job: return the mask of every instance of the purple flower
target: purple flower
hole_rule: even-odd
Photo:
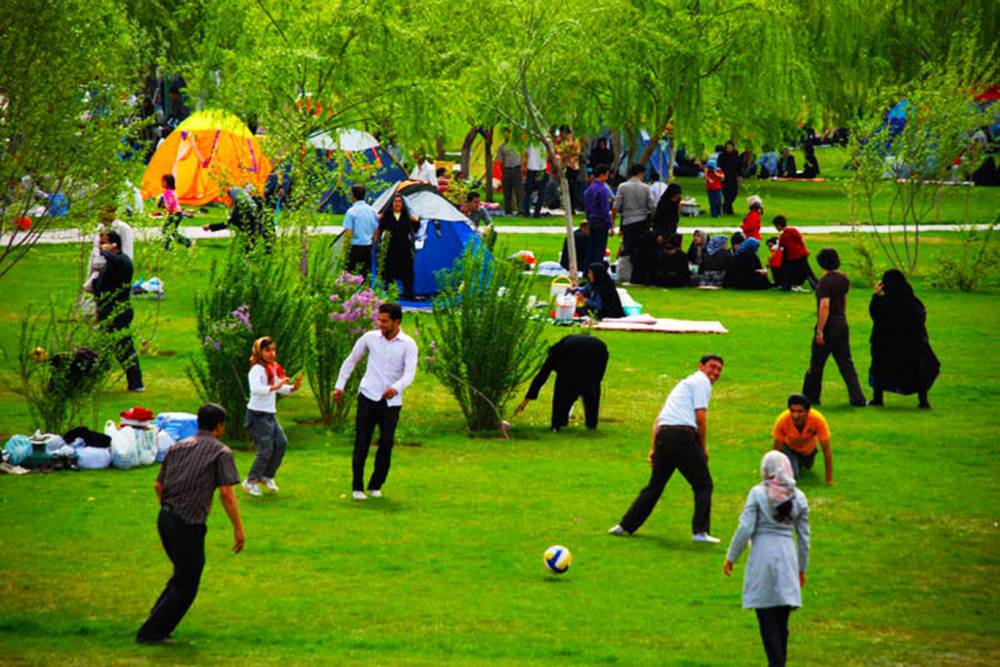
[[[339,301],[340,297],[338,294],[331,294],[330,297],[330,301],[335,303]]]

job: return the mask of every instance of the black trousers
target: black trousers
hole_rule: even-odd
[[[723,184],[723,213],[729,215],[734,214],[733,204],[738,194],[738,183],[735,178],[735,177],[731,179],[727,177]]]
[[[130,326],[133,316],[131,307],[126,312],[121,313],[109,322],[105,321],[106,332],[113,337],[112,347],[116,358],[124,370],[129,391],[144,387],[139,361],[130,330]]]
[[[502,187],[504,198],[504,211],[508,216],[518,211],[522,208],[526,208],[523,178],[520,165],[516,167],[504,167],[502,171]]]
[[[642,221],[637,221],[626,225],[622,225],[621,229],[622,241],[622,254],[632,256],[635,251],[638,247],[648,226]]]
[[[846,322],[827,322],[824,331],[824,346],[817,345],[813,336],[811,352],[810,366],[804,377],[802,393],[815,405],[820,404],[824,366],[829,356],[833,356],[847,387],[851,403],[860,403],[866,401],[852,360],[849,337],[849,328]]]
[[[545,199],[546,183],[546,175],[544,170],[540,171],[528,170],[525,183],[524,200],[521,207],[521,215],[525,217],[529,216],[532,194],[537,192],[537,199],[534,208],[534,217],[539,217]]]
[[[368,485],[369,490],[379,490],[385,481],[391,465],[391,453],[394,442],[394,436],[401,408],[388,406],[386,400],[373,401],[359,393],[356,414],[356,428],[353,458],[353,478],[352,483],[353,491],[363,491],[364,469],[376,425],[379,429],[378,451],[376,455],[374,469]]]
[[[701,450],[699,436],[695,430],[684,427],[660,427],[656,436],[656,444],[651,476],[647,485],[639,494],[619,523],[629,534],[638,529],[650,515],[675,469],[679,470],[694,491],[694,512],[692,520],[692,534],[710,532],[711,499],[713,484],[707,463]]]
[[[788,606],[778,606],[780,607],[761,608],[755,609],[758,620],[760,634],[768,661],[768,667],[784,667],[787,658],[788,622],[792,608]]]
[[[808,262],[808,257],[804,257],[794,260],[789,260],[786,255],[783,260],[782,268],[783,274],[781,285],[784,290],[790,290],[793,285],[800,285],[804,282],[808,282],[814,290],[819,283]]]
[[[137,640],[160,640],[170,635],[186,613],[195,599],[205,562],[204,545],[206,530],[205,524],[186,524],[165,505],[160,512],[157,523],[158,529],[164,549],[173,564],[173,574],[152,609],[148,618],[138,632]]]
[[[356,275],[368,276],[371,268],[372,254],[372,246],[370,245],[351,245],[348,257],[348,271]]]
[[[584,405],[586,424],[587,428],[592,429],[597,428],[600,401],[601,387],[600,381],[582,385],[569,381],[563,381],[557,375],[552,402],[551,425],[553,429],[559,429],[568,425],[570,410],[577,399],[582,397]]]

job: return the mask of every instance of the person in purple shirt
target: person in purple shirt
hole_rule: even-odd
[[[606,184],[609,172],[608,165],[600,164],[593,169],[593,180],[584,195],[586,216],[589,223],[590,233],[587,257],[581,266],[589,266],[595,263],[603,263],[609,235],[613,235],[614,231],[611,214],[611,190]]]

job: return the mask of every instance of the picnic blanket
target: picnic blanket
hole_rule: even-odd
[[[601,330],[659,333],[702,333],[725,334],[729,332],[719,321],[694,321],[664,318],[655,318],[649,315],[640,315],[621,318],[606,318],[595,324],[593,328]]]

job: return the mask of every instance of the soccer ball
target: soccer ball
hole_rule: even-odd
[[[547,569],[553,573],[558,574],[565,573],[569,568],[572,562],[572,554],[565,546],[555,545],[548,548],[544,554],[543,561]]]

